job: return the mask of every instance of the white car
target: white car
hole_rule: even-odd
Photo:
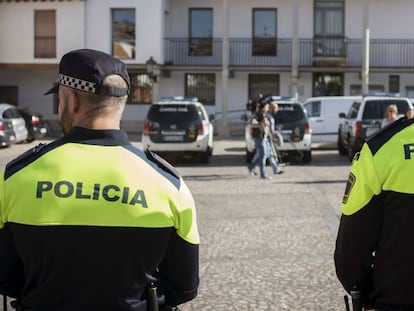
[[[273,96],[272,101],[278,104],[278,112],[274,115],[275,121],[275,127],[277,131],[276,137],[280,136],[283,137],[283,142],[276,142],[278,152],[283,159],[289,158],[298,157],[305,163],[311,162],[312,158],[312,151],[311,147],[312,139],[312,133],[306,111],[301,103],[294,100],[281,97]],[[252,115],[248,121],[245,128],[246,152],[246,161],[250,162],[254,156],[255,150],[255,142],[251,135],[251,125]]]
[[[148,112],[144,125],[142,136],[142,145],[144,149],[148,149],[157,153],[172,153],[186,155],[196,156],[201,163],[208,163],[213,151],[214,144],[213,139],[213,126],[203,104],[194,97],[163,97],[160,101],[152,104]]]
[[[16,107],[12,105],[4,103],[0,103],[0,118],[7,119],[11,121],[13,126],[13,129],[15,133],[15,143],[19,143],[27,141],[28,136],[28,132],[24,118],[21,115]]]
[[[355,154],[361,150],[362,146],[368,137],[376,132],[380,129],[386,108],[391,104],[396,105],[399,114],[398,118],[403,116],[406,110],[413,107],[411,100],[408,98],[393,94],[381,93],[362,95],[359,99],[354,101],[346,115],[344,114],[341,115],[342,119],[339,126],[338,143],[338,150],[340,155],[347,155],[349,160],[352,161]]]

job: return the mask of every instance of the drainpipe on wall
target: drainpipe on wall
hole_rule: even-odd
[[[290,96],[295,97],[293,98],[298,99],[298,80],[299,76],[298,63],[298,34],[299,12],[299,0],[294,0],[292,3],[292,54],[291,83],[291,88],[290,92],[291,92]]]
[[[84,12],[83,10],[84,17],[83,15],[84,22],[83,20],[84,26],[83,25],[84,35],[84,43],[83,45],[85,49],[87,46],[87,32],[88,28],[87,21],[87,2],[89,1],[84,1]]]
[[[221,88],[222,92],[221,97],[221,114],[222,116],[220,124],[219,135],[222,139],[230,136],[228,124],[228,102],[229,96],[228,92],[229,68],[229,52],[228,31],[229,9],[228,0],[223,0],[223,24],[222,49],[222,81]]]
[[[369,0],[363,0],[363,49],[362,53],[363,58],[362,65],[362,71],[361,75],[362,81],[362,93],[368,93],[369,89],[369,52],[370,46],[369,41],[370,41],[369,18]]]

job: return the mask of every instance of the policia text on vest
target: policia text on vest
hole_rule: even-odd
[[[51,181],[38,181],[37,183],[36,198],[41,199],[49,195],[53,195],[63,199],[72,197],[76,199],[98,200],[102,198],[103,199],[110,202],[115,202],[132,205],[139,205],[144,208],[148,208],[144,191],[139,189],[134,190],[129,187],[113,185],[103,185],[96,183],[92,185],[81,182],[72,182],[63,180],[54,183]]]

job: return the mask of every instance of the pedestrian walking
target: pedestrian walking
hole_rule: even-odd
[[[265,160],[265,167],[268,160],[269,162],[274,174],[279,174],[284,173],[279,164],[279,159],[276,147],[274,143],[275,122],[274,115],[277,111],[278,107],[276,103],[270,101],[266,101],[266,105],[263,106],[263,111],[264,115],[267,120],[265,124],[268,128],[264,129],[265,137],[263,142],[264,146]],[[251,162],[252,166],[260,164],[261,147],[255,149],[256,150],[253,158]],[[253,166],[253,170],[249,168],[251,175],[256,175],[256,173]]]
[[[279,174],[283,173],[283,171],[280,166],[278,153],[277,148],[275,144],[275,135],[276,131],[275,120],[275,115],[277,114],[278,110],[278,105],[276,102],[270,101],[269,104],[269,110],[266,115],[269,121],[270,125],[270,133],[268,141],[269,145],[268,147],[269,153],[269,154],[268,158],[274,174]]]
[[[414,251],[411,247],[414,234],[414,186],[412,182],[412,177],[414,173],[414,119],[400,118],[370,137],[363,146],[361,152],[356,154],[353,161],[345,191],[342,204],[342,214],[336,244],[334,259],[338,278],[347,292],[359,296],[362,304],[380,311],[391,310],[414,310],[414,265]]]
[[[267,157],[269,153],[268,146],[268,140],[270,133],[270,123],[266,115],[268,111],[269,107],[268,103],[265,101],[261,101],[259,104],[258,110],[252,120],[251,128],[252,132],[252,136],[254,139],[256,152],[254,157],[248,165],[248,170],[251,175],[256,175],[255,170],[254,172],[256,166],[259,166],[260,174],[260,179],[271,179],[271,177],[266,174],[266,163]]]
[[[18,310],[109,310],[134,310],[138,311],[157,310],[172,310],[176,306],[196,297],[199,279],[199,238],[197,229],[195,205],[191,193],[176,169],[152,152],[144,152],[131,144],[126,133],[120,130],[120,122],[131,84],[126,65],[121,61],[103,52],[82,48],[65,54],[60,61],[57,83],[45,94],[56,93],[64,136],[46,145],[40,145],[8,163],[1,176],[0,187],[0,293],[15,298],[14,304]]]

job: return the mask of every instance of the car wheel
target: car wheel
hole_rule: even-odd
[[[340,135],[339,133],[337,143],[337,147],[339,154],[340,155],[342,156],[347,154],[347,149],[345,148],[340,136]]]
[[[348,158],[351,163],[353,159],[354,158],[355,152],[351,145],[349,139],[348,142]]]
[[[33,136],[28,136],[26,140],[26,143],[29,143],[35,140],[35,137]]]
[[[312,155],[311,151],[304,151],[302,157],[302,162],[305,163],[310,163],[312,160]]]
[[[246,149],[246,163],[251,163],[252,160],[254,156],[255,152],[251,152]]]
[[[207,150],[203,152],[200,152],[199,157],[199,162],[202,163],[209,163],[210,157],[210,150]]]

